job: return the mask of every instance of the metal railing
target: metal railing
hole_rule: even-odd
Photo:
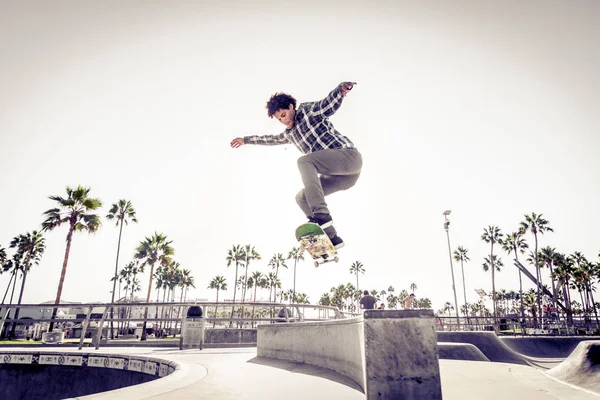
[[[439,331],[494,331],[497,333],[519,335],[574,335],[599,334],[600,332],[594,319],[583,316],[575,316],[568,323],[564,316],[538,317],[525,316],[524,318],[517,316],[499,316],[496,318],[489,316],[486,317],[460,316],[458,322],[456,316],[440,316],[436,318],[436,329]]]
[[[174,336],[178,333],[186,318],[188,307],[193,306],[201,306],[207,325],[212,323],[214,327],[225,324],[230,328],[240,328],[253,327],[259,324],[302,321],[316,321],[345,318],[350,316],[335,307],[307,304],[292,304],[261,302],[238,302],[234,303],[200,302],[156,302],[144,303],[140,302],[124,303],[113,303],[50,304],[5,304],[0,306],[0,333],[6,324],[29,325],[41,323],[52,323],[63,326],[81,323],[81,331],[78,349],[82,348],[88,331],[93,323],[97,323],[94,327],[97,331],[92,339],[95,349],[99,348],[104,331],[110,330],[111,338],[115,329],[105,325],[108,321],[117,324],[117,338],[125,330],[131,330],[131,323],[146,322],[146,330],[163,329],[168,329],[169,333],[175,332]],[[81,309],[86,317],[80,318],[66,318],[62,317],[48,318],[33,318],[25,317],[18,319],[8,318],[10,311],[17,308],[24,309],[51,310],[55,308],[60,309]],[[147,317],[132,315],[136,308],[138,313],[144,313]],[[94,309],[105,308],[101,313],[93,314]],[[115,311],[112,319],[110,315],[111,308]],[[135,325],[134,330],[141,327]]]

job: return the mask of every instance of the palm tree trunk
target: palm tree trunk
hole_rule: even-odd
[[[236,270],[234,284],[234,292],[233,301],[230,318],[230,322],[229,327],[231,328],[233,325],[233,316],[235,308],[236,292],[237,288],[238,272],[238,268],[239,266],[236,260]]]
[[[161,306],[161,312],[160,310],[161,317],[162,319],[166,318],[166,312],[164,306]],[[165,303],[166,295],[166,287],[164,287],[163,292],[163,297],[162,302]],[[167,326],[165,321],[161,321],[160,325],[160,329],[162,329]]]
[[[144,320],[142,330],[141,341],[146,341],[147,339],[146,326],[147,328],[148,307],[146,304],[144,314]],[[149,281],[148,290],[147,292],[146,303],[149,303],[151,292],[153,275],[154,271],[154,263],[152,263],[151,266]]]
[[[521,334],[523,335],[524,333],[523,328],[524,328],[523,324],[525,320],[524,311],[523,293],[522,280],[522,273],[520,268],[518,268],[519,276],[519,284],[520,302],[520,306],[521,322],[520,327],[521,325]],[[515,249],[514,247],[515,259],[519,265],[518,254],[516,248]]]
[[[471,325],[470,324],[470,322],[468,312],[468,305],[466,297],[466,286],[464,272],[463,261],[461,256],[461,268],[463,284],[463,290],[465,306],[465,315],[467,320],[467,324]]]
[[[588,290],[588,292],[590,296],[593,309],[596,321],[597,328],[600,330],[600,324],[597,311],[597,308],[596,308],[593,296],[593,293],[590,287]]]
[[[60,301],[65,277],[72,240],[72,236],[75,229],[75,221],[71,222],[69,231],[67,237],[67,243],[60,278],[55,301],[55,304],[60,304]],[[51,316],[51,320],[48,332],[52,332],[54,325],[54,320],[57,314],[58,308],[54,308]]]
[[[359,286],[359,282],[358,269],[356,272],[357,288],[357,290],[360,290]],[[357,312],[359,312],[360,308],[359,301],[361,300],[357,299]]]
[[[216,319],[217,317],[218,301],[219,290],[217,287],[216,303],[215,307],[215,311],[214,318]],[[217,321],[213,321],[213,329],[215,328],[216,322]]]
[[[586,309],[586,305],[583,298],[582,290],[577,290],[579,291],[582,307],[584,308],[583,313],[584,311],[584,317],[587,312]]]
[[[26,262],[21,285],[19,296],[17,304],[21,304],[24,291],[25,283],[27,274],[27,270],[28,262]],[[11,332],[11,336],[14,337],[15,335],[16,327],[18,323],[15,321],[12,325]],[[19,316],[19,313],[20,309],[16,307],[15,313],[13,319],[17,320]]]
[[[559,315],[558,311],[557,300],[557,296],[555,283],[553,275],[553,270],[552,263],[551,263],[549,264],[548,264],[550,271],[550,277],[552,285],[553,295],[553,306],[557,312],[557,315]]]
[[[256,302],[256,298],[257,288],[258,282],[254,282],[254,293],[253,300],[254,304]],[[254,318],[255,312],[255,307],[253,304],[252,311],[252,318]],[[254,328],[254,321],[252,321],[251,327]]]
[[[117,252],[116,259],[114,279],[113,286],[112,294],[111,303],[114,303],[115,299],[116,282],[118,273],[118,263],[120,248],[121,239],[123,224],[123,218],[121,218],[120,223],[120,228],[119,235]],[[113,307],[111,307],[111,311],[110,315],[111,321],[111,339],[114,339],[113,322]]]
[[[543,329],[543,324],[542,320],[543,312],[541,305],[541,297],[540,295],[542,282],[541,281],[541,274],[539,270],[538,257],[538,246],[537,231],[534,231],[535,247],[535,251],[534,255],[535,261],[536,276],[538,281],[537,284],[537,303],[539,314],[540,322]]]
[[[12,281],[15,277],[16,273],[14,270],[11,272],[11,276],[6,289],[5,294],[2,301],[2,304],[4,304],[9,290],[12,283]]]
[[[490,257],[490,261],[492,272],[492,298],[493,306],[494,328],[496,332],[498,328],[497,323],[496,301],[495,282],[495,272],[494,270],[495,268],[493,260],[493,243],[492,241]]]
[[[293,287],[293,294],[292,303],[295,303],[296,301],[296,294],[295,290],[296,282],[296,272],[297,258],[294,258],[294,268]]]

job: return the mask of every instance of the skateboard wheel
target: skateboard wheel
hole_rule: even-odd
[[[319,266],[319,262],[317,261],[314,262],[315,268],[318,268]]]
[[[334,260],[336,263],[339,262],[339,258],[336,256],[334,259]]]

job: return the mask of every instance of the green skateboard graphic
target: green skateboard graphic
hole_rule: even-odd
[[[310,254],[315,261],[314,264],[316,268],[321,264],[333,261],[338,262],[337,252],[328,236],[318,224],[308,222],[297,227],[295,234],[296,238],[300,243],[300,250],[302,253],[305,249]]]

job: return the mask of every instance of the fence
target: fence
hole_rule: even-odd
[[[537,317],[525,316],[524,318],[512,315],[510,316],[486,317],[459,316],[458,321],[456,317],[436,317],[436,329],[439,331],[494,331],[502,334],[525,335],[563,335],[596,334],[600,333],[598,329],[596,321],[589,317],[581,316],[572,317],[572,321],[568,322],[565,317],[559,318],[558,316],[550,317]]]
[[[0,306],[0,333],[6,324],[27,325],[36,324],[53,323],[57,326],[64,326],[81,324],[79,349],[83,348],[84,340],[92,323],[96,323],[96,332],[93,342],[98,350],[104,332],[108,331],[112,339],[115,331],[118,338],[125,330],[127,335],[131,329],[131,323],[136,323],[133,329],[140,329],[139,323],[146,323],[146,329],[160,332],[164,330],[174,335],[178,333],[190,306],[197,305],[203,308],[207,325],[212,324],[214,328],[220,327],[239,328],[254,327],[258,324],[301,321],[315,321],[345,318],[349,316],[335,307],[306,304],[292,304],[257,302],[222,303],[208,302],[161,302],[147,303],[138,302],[134,303],[93,303],[71,304],[7,304]],[[51,309],[80,309],[86,311],[73,318],[29,318],[16,320],[8,318],[11,310],[22,309],[53,310]],[[94,309],[104,309],[98,313],[93,313]]]

